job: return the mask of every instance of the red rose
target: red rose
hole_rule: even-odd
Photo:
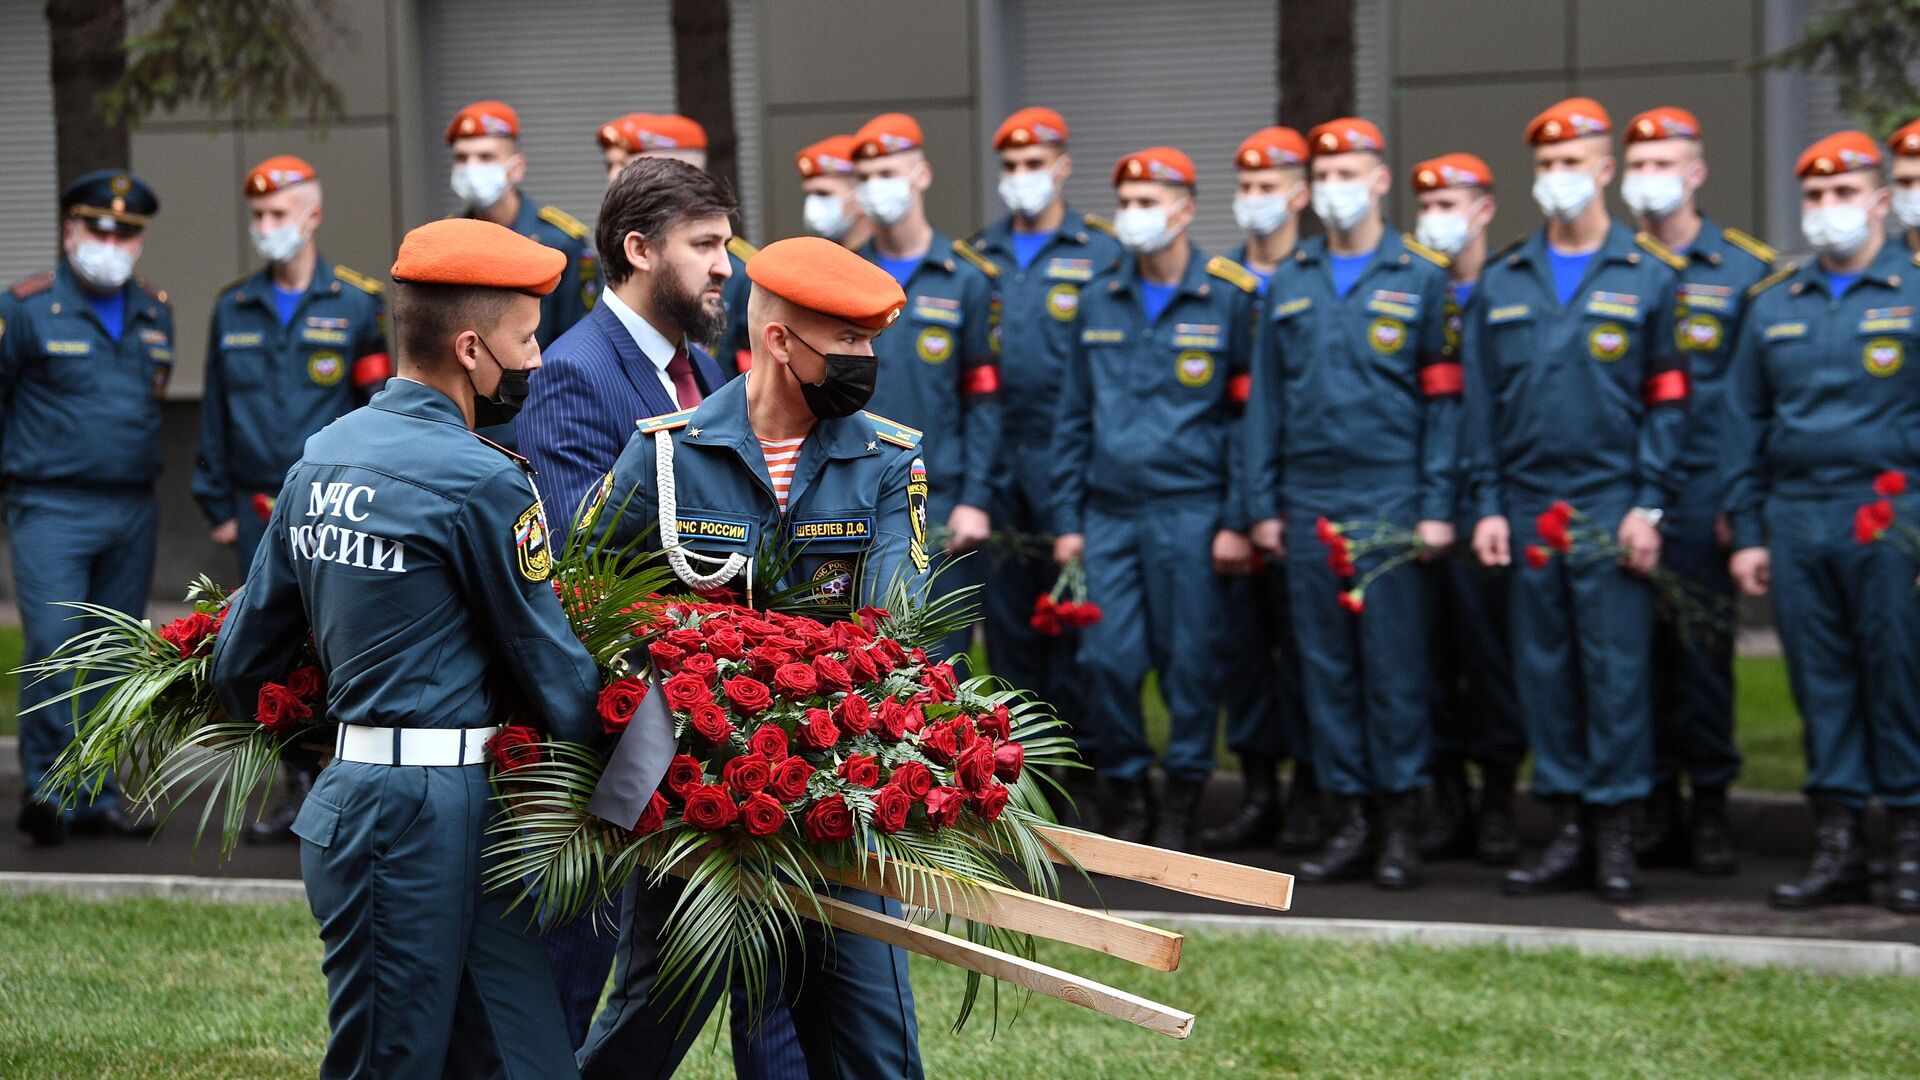
[[[756,679],[746,676],[736,676],[724,681],[723,688],[727,696],[742,713],[751,716],[765,711],[772,703],[772,695],[767,685]]]
[[[665,777],[665,783],[669,791],[684,801],[705,783],[704,769],[701,763],[691,755],[679,754],[672,759]]]
[[[872,727],[873,717],[871,708],[863,696],[849,692],[835,707],[832,714],[837,725],[852,735],[864,734]]]
[[[597,711],[606,733],[619,733],[627,728],[648,691],[648,684],[639,678],[628,677],[619,679],[602,689],[598,699]]]
[[[925,764],[918,762],[906,762],[896,767],[890,777],[889,786],[898,787],[907,793],[910,798],[916,801],[924,799],[935,786],[935,780],[931,771]]]
[[[669,806],[668,801],[656,791],[651,795],[647,806],[633,829],[634,835],[644,835],[654,832],[664,825]]]
[[[501,728],[488,742],[487,749],[499,771],[504,772],[539,763],[543,758],[539,747],[540,735],[538,731],[530,727],[519,725],[509,725]]]
[[[1907,476],[1900,470],[1888,470],[1879,474],[1874,481],[1873,487],[1876,494],[1885,497],[1891,497],[1903,494],[1907,491],[1908,485]]]
[[[802,745],[813,750],[828,750],[839,741],[839,732],[829,712],[824,709],[815,708],[807,710],[803,721],[797,731]]]
[[[808,840],[816,845],[843,842],[851,838],[854,830],[852,813],[841,795],[835,794],[817,802],[808,810],[804,820],[804,830]]]
[[[1345,610],[1356,615],[1363,613],[1365,605],[1363,592],[1357,589],[1340,592],[1338,599],[1339,605]]]
[[[890,619],[890,612],[885,608],[869,605],[862,607],[855,612],[855,616],[864,628],[871,630],[877,627],[879,623]]]
[[[669,630],[662,638],[665,642],[687,654],[700,651],[705,643],[705,634],[697,628],[686,627]]]
[[[854,649],[849,651],[844,663],[851,677],[858,683],[869,683],[877,680],[879,676],[879,669],[869,652],[863,649]]]
[[[783,728],[773,724],[763,724],[753,732],[748,741],[749,749],[765,758],[770,762],[776,762],[785,758],[789,751],[789,743],[787,734]]]
[[[274,496],[264,493],[254,493],[250,501],[252,510],[258,519],[262,521],[270,521],[275,506],[276,500]]]
[[[842,621],[832,624],[830,631],[833,647],[844,652],[850,652],[872,641],[872,635],[865,629],[855,623]]]
[[[297,729],[312,716],[312,709],[286,686],[270,682],[264,684],[259,691],[256,705],[258,722],[272,734],[277,736],[289,734]]]
[[[705,831],[717,831],[732,823],[738,815],[738,808],[724,788],[717,785],[704,785],[693,792],[687,800],[682,816],[690,824]]]
[[[922,677],[922,682],[933,694],[936,702],[952,702],[956,696],[957,688],[952,667],[948,664],[941,663],[928,666]]]
[[[990,744],[982,739],[974,742],[958,754],[954,767],[956,782],[970,792],[977,792],[985,788],[994,775],[996,762],[994,752]]]
[[[758,793],[766,788],[771,778],[771,768],[767,759],[757,754],[751,753],[734,758],[728,762],[721,773],[726,786],[744,795]]]
[[[689,712],[695,704],[712,701],[712,692],[707,683],[698,676],[683,672],[667,679],[661,686],[670,709],[677,712]]]
[[[1542,569],[1550,563],[1552,552],[1547,547],[1540,545],[1528,545],[1525,551],[1525,557],[1528,565],[1534,569]]]
[[[1880,538],[1893,521],[1895,514],[1891,503],[1884,498],[1875,502],[1860,506],[1856,511],[1854,519],[1854,536],[1857,542],[1863,544],[1871,544]]]
[[[686,657],[685,651],[663,640],[656,640],[648,645],[648,652],[655,670],[665,677],[679,671],[681,663]]]
[[[822,693],[847,692],[851,690],[853,682],[849,669],[839,660],[831,656],[824,655],[814,658],[813,671]]]
[[[863,754],[852,754],[842,763],[838,771],[839,775],[855,786],[866,788],[873,788],[879,786],[880,776],[877,760],[871,755]]]
[[[819,690],[818,678],[811,667],[797,663],[784,664],[776,670],[773,680],[773,689],[783,696],[791,700],[798,700],[814,696]]]
[[[716,659],[712,656],[704,653],[697,653],[688,657],[681,663],[679,670],[683,673],[698,676],[710,687],[716,684],[719,672]]]
[[[196,612],[161,627],[158,633],[162,639],[175,646],[182,658],[191,657],[213,636],[219,624],[212,616]]]
[[[716,703],[708,701],[696,704],[689,712],[690,726],[703,739],[712,744],[724,743],[733,733],[733,728],[724,709]]]
[[[1012,717],[1009,708],[1004,704],[996,704],[990,714],[981,714],[975,717],[975,724],[982,733],[998,741],[1005,741],[1011,738]]]
[[[1550,509],[1536,517],[1536,529],[1544,544],[1548,547],[1563,553],[1571,552],[1573,543],[1569,531],[1569,519]],[[1565,505],[1556,502],[1555,506]]]
[[[873,657],[884,671],[904,666],[908,658],[906,650],[895,641],[888,638],[880,638],[870,647]]]
[[[325,686],[324,679],[317,666],[307,665],[293,670],[289,675],[286,686],[300,700],[311,703],[318,700],[324,696]]]
[[[889,785],[878,792],[874,800],[873,826],[882,833],[895,833],[904,828],[914,800],[906,791],[896,786]]]
[[[756,837],[765,837],[777,832],[787,819],[786,810],[777,799],[763,792],[755,792],[740,806],[739,815],[741,823],[749,835]]]
[[[729,628],[720,628],[709,633],[706,640],[706,650],[717,658],[735,660],[743,659],[747,648],[745,636],[735,629]]]
[[[746,656],[751,673],[758,679],[772,680],[779,668],[794,661],[796,656],[790,649],[776,645],[759,645],[748,650]]]
[[[982,790],[974,792],[969,798],[968,804],[976,813],[989,822],[997,820],[1005,809],[1009,799],[1009,791],[1002,785],[995,783]]]
[[[787,758],[773,767],[769,788],[780,799],[791,802],[804,796],[809,782],[815,770],[813,766],[797,756]]]
[[[1024,764],[1024,750],[1022,744],[1009,742],[1001,745],[993,751],[994,775],[1000,779],[1010,783],[1018,780]]]
[[[952,764],[959,752],[957,728],[948,723],[941,723],[926,730],[922,735],[920,742],[922,751],[930,758],[941,765]]]
[[[941,786],[932,789],[924,799],[929,822],[937,828],[945,828],[954,824],[966,801],[966,794],[959,787]]]

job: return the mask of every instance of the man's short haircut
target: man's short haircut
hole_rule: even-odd
[[[510,290],[475,286],[394,282],[392,320],[399,363],[431,368],[441,361],[449,340],[463,329],[472,328],[484,336],[499,324],[516,294]]]
[[[723,181],[686,162],[666,157],[638,157],[627,162],[603,198],[594,240],[608,285],[620,285],[634,273],[624,251],[624,237],[637,231],[649,244],[660,244],[672,230],[689,221],[713,217],[728,217],[737,210],[737,202]]]

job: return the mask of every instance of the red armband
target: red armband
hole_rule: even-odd
[[[1456,395],[1463,392],[1464,384],[1464,366],[1458,362],[1438,362],[1420,369],[1420,381],[1424,394],[1429,397]]]
[[[1671,370],[1656,374],[1647,379],[1643,387],[1643,397],[1648,406],[1687,400],[1690,395],[1690,385],[1687,373],[1683,370]]]
[[[743,374],[751,370],[752,364],[752,355],[750,349],[741,349],[736,351],[734,359],[738,371]]]
[[[354,386],[362,388],[388,380],[394,373],[389,355],[383,352],[364,355],[354,362],[352,370],[352,379]]]
[[[1245,404],[1251,397],[1251,375],[1246,373],[1231,376],[1228,385],[1229,400],[1237,404]]]
[[[987,364],[967,370],[962,377],[962,393],[969,395],[991,394],[998,391],[1000,382],[997,365]]]

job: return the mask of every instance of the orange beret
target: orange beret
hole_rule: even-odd
[[[887,113],[875,117],[862,126],[854,135],[855,146],[854,160],[864,160],[920,148],[924,142],[921,127],[912,116],[902,113]]]
[[[833,241],[811,236],[785,239],[769,244],[747,261],[747,273],[752,283],[798,306],[869,329],[882,330],[895,320],[907,301],[900,285],[887,271]]]
[[[566,255],[499,225],[475,219],[451,218],[424,224],[405,235],[390,275],[397,282],[510,289],[538,296],[549,294],[557,286],[568,264]]]
[[[1384,153],[1384,139],[1376,125],[1364,119],[1345,117],[1323,123],[1311,129],[1307,140],[1315,154],[1363,151],[1377,153]]]
[[[639,152],[675,150],[707,150],[709,145],[704,127],[690,118],[677,114],[660,114],[634,113],[623,119],[628,121]]]
[[[1624,135],[1624,143],[1631,144],[1636,142],[1674,139],[1688,139],[1697,140],[1702,137],[1702,128],[1695,116],[1687,110],[1671,106],[1663,106],[1640,113],[1630,121]]]
[[[1473,154],[1455,152],[1419,162],[1413,169],[1412,184],[1415,193],[1459,187],[1479,187],[1491,189],[1494,175],[1484,161]]]
[[[301,158],[289,155],[280,155],[262,161],[249,172],[243,185],[243,194],[249,196],[269,194],[297,184],[314,180],[317,174],[313,166]]]
[[[631,153],[637,152],[640,146],[639,135],[639,125],[646,116],[641,113],[629,113],[601,125],[596,135],[597,142],[603,148],[619,148]]]
[[[803,179],[821,175],[832,176],[849,176],[854,172],[852,156],[855,138],[851,135],[841,134],[828,137],[801,149],[795,156],[796,168]]]
[[[1920,155],[1920,120],[1915,120],[1898,129],[1887,141],[1887,148],[1895,154],[1901,156],[1911,156]]]
[[[1813,143],[1799,157],[1795,170],[1796,177],[1832,175],[1852,171],[1875,168],[1881,164],[1882,158],[1879,149],[1868,135],[1858,130],[1845,130],[1828,136]]]
[[[991,145],[996,151],[1012,146],[1044,145],[1065,146],[1068,136],[1068,127],[1063,117],[1055,110],[1043,107],[1030,107],[1016,111],[1005,119],[994,134]]]
[[[1537,115],[1525,128],[1525,138],[1529,145],[1552,144],[1577,138],[1610,132],[1612,128],[1609,115],[1599,103],[1590,98],[1574,97],[1559,102]]]
[[[516,110],[502,102],[488,100],[470,104],[455,114],[446,130],[445,139],[450,144],[460,138],[482,136],[519,137],[520,126]]]
[[[1113,185],[1129,181],[1147,181],[1185,185],[1191,187],[1196,183],[1197,175],[1191,159],[1179,149],[1163,146],[1156,146],[1125,155],[1116,164],[1113,175]]]
[[[1306,141],[1298,131],[1289,127],[1271,126],[1260,130],[1247,137],[1239,146],[1235,154],[1235,166],[1240,169],[1260,169],[1304,165],[1309,155]]]

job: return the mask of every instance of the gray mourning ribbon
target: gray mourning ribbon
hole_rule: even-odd
[[[634,829],[667,771],[677,749],[671,715],[656,676],[649,678],[649,689],[631,722],[614,746],[587,808],[590,813],[629,831]]]

